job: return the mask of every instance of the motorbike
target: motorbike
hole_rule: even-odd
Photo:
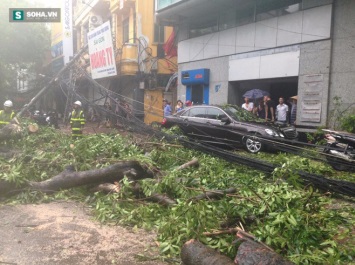
[[[58,121],[58,115],[56,111],[42,112],[38,110],[37,110],[33,112],[32,117],[36,122],[37,124],[42,125],[52,126],[57,129],[59,128]]]
[[[327,142],[326,146],[323,151],[326,155],[327,162],[336,170],[343,171],[355,171],[355,134],[354,134],[323,129],[326,134],[325,135]]]

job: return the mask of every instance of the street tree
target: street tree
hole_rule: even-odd
[[[23,72],[27,74],[34,74],[42,67],[46,54],[48,54],[50,50],[50,31],[48,26],[44,23],[10,22],[9,21],[9,8],[19,8],[38,7],[24,0],[19,0],[15,1],[9,0],[2,0],[0,8],[0,34],[1,38],[0,45],[0,92],[3,98],[15,91],[17,74],[20,69],[27,69]]]

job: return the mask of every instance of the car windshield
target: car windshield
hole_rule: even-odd
[[[260,122],[263,120],[261,119],[260,119],[256,116],[250,112],[243,109],[237,106],[233,105],[225,105],[221,107],[226,113],[236,120],[241,121],[253,121]]]

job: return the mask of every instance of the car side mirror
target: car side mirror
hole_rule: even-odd
[[[230,120],[228,117],[225,117],[221,119],[221,122],[226,124],[230,124],[231,121]]]

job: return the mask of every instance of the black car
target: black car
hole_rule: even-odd
[[[212,105],[200,105],[186,108],[176,114],[163,118],[162,127],[169,128],[175,125],[179,126],[183,133],[190,137],[199,139],[201,141],[212,144],[225,145],[232,147],[243,145],[250,153],[257,153],[265,147],[267,142],[271,143],[276,141],[281,143],[284,139],[291,140],[295,140],[298,134],[294,126],[266,122],[258,118],[251,113],[233,105],[218,106]]]

